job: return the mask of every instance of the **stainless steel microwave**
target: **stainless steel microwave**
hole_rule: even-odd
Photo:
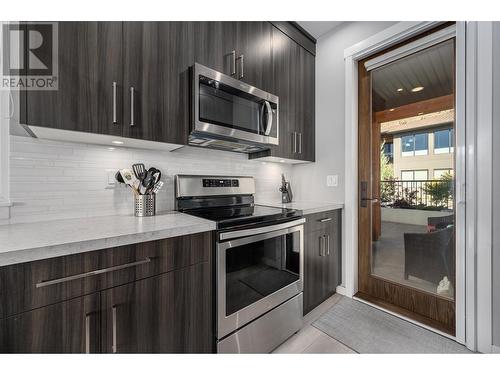
[[[196,63],[192,68],[192,123],[189,141],[191,145],[221,149],[239,152],[252,153],[267,149],[278,144],[278,109],[279,101],[278,97],[231,77]]]

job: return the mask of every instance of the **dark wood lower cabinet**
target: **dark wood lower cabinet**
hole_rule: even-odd
[[[214,351],[212,287],[212,236],[210,232],[148,242],[10,266],[0,268],[0,302],[2,306],[14,306],[0,309],[0,353],[209,353]],[[99,275],[85,274],[97,270],[103,271]]]
[[[341,282],[340,266],[341,264],[341,225],[340,210],[336,210],[306,216],[304,243],[305,247],[304,264],[304,315],[316,307],[336,292],[336,288]]]
[[[212,330],[211,295],[209,286],[211,282],[210,262],[197,265],[107,290],[102,293],[103,327],[103,351],[110,353],[210,353],[213,349]]]
[[[77,298],[19,314],[5,319],[0,320],[0,353],[100,353],[100,293],[95,293],[83,297]]]

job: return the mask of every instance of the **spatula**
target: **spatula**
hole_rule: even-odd
[[[132,168],[137,179],[139,179],[142,183],[142,181],[146,176],[146,172],[147,172],[144,164],[142,163],[132,164]]]

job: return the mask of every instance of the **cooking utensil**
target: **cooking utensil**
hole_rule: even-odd
[[[132,164],[132,168],[137,179],[138,179],[141,181],[143,180],[146,175],[147,171],[144,164],[142,163]]]
[[[139,192],[137,188],[140,184],[139,180],[135,177],[134,173],[129,169],[123,169],[119,171],[125,184],[129,185],[133,190],[135,194],[139,194]]]
[[[152,194],[156,194],[161,188],[164,184],[164,182],[162,181],[158,181],[153,187],[151,191]]]
[[[142,187],[140,190],[141,194],[149,194],[150,189],[152,189],[154,185],[158,182],[161,177],[161,171],[155,168],[156,167],[151,167],[147,172],[146,176],[143,180],[142,183]]]
[[[117,182],[121,183],[125,183],[120,172],[121,171],[117,171],[115,175],[115,178]]]

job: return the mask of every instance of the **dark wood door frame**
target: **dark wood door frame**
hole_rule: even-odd
[[[379,208],[371,201],[367,201],[366,207],[361,206],[358,199],[358,292],[355,296],[421,323],[427,325],[451,335],[455,335],[455,302],[437,297],[436,295],[403,285],[372,275],[371,268],[371,250],[373,236],[377,234],[377,222],[374,228],[371,225],[374,210]],[[360,186],[362,181],[368,182],[366,196],[370,198],[378,198],[377,182],[371,183],[378,176],[372,175],[373,159],[379,157],[380,149],[374,150],[374,144],[372,140],[375,133],[373,127],[377,122],[375,115],[371,110],[371,78],[363,63],[375,56],[371,56],[358,62],[358,180]],[[366,228],[375,229],[374,233]],[[362,192],[358,190],[358,197]],[[378,54],[382,54],[388,51],[383,51]]]

